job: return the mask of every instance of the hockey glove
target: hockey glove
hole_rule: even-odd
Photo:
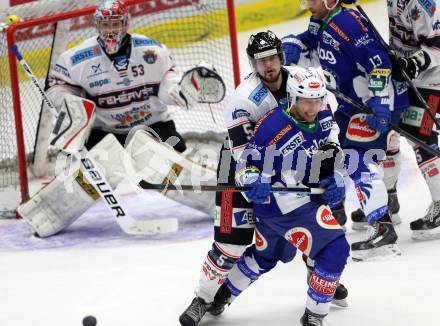
[[[356,3],[356,0],[340,0],[341,3],[347,4],[351,4]]]
[[[332,142],[328,142],[321,146],[318,150],[313,156],[313,161],[317,160],[317,162],[320,162],[319,171],[319,180],[322,180],[334,173],[335,168],[339,167],[342,165],[344,158],[344,154],[339,144]],[[311,167],[314,168],[314,165]]]
[[[413,56],[407,58],[401,57],[391,57],[392,63],[392,76],[394,80],[401,81],[406,81],[403,75],[403,71],[405,71],[410,80],[417,78],[421,72],[427,69],[431,62],[430,58],[428,54],[422,50],[418,50]]]
[[[301,52],[302,52],[302,48],[301,41],[297,39],[295,35],[293,33],[282,38],[282,46],[285,56],[285,65],[297,64],[300,58]]]
[[[257,204],[262,204],[266,202],[267,198],[270,194],[271,185],[268,179],[260,175],[255,178],[248,178],[244,185],[253,188],[245,192],[245,196],[251,201]]]
[[[371,108],[374,112],[374,116],[370,114],[366,116],[366,123],[381,134],[387,132],[389,129],[389,124],[391,119],[391,115],[389,107],[389,99],[386,97],[373,97],[366,102],[367,106]]]
[[[319,183],[320,187],[326,189],[322,196],[331,208],[334,208],[340,205],[345,196],[345,186],[344,182],[343,177],[339,172],[334,172],[334,174],[326,178]]]
[[[181,91],[181,88],[179,84],[175,84],[170,88],[168,92],[169,96],[173,99],[176,104],[177,105],[182,108],[188,108],[188,102],[186,98]]]

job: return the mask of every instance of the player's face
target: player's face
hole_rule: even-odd
[[[99,30],[101,34],[101,35],[105,36],[118,35],[122,33],[123,29],[123,21],[119,19],[114,19],[110,20],[104,20],[99,22]]]
[[[329,11],[326,7],[323,0],[307,0],[307,7],[311,13],[313,18],[316,19],[322,20],[323,19],[328,15]]]
[[[279,55],[273,55],[261,59],[257,59],[255,65],[256,65],[256,69],[262,80],[269,83],[277,82],[280,76],[281,70],[281,61]]]
[[[295,105],[292,106],[290,113],[301,121],[312,122],[314,121],[323,104],[322,98],[311,99],[307,98],[297,98]]]

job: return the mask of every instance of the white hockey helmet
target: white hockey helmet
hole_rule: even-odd
[[[339,1],[340,0],[336,0],[335,4],[331,7],[328,6],[328,0],[321,0],[324,4],[327,10],[333,10],[338,5]],[[300,7],[303,9],[307,9],[309,8],[308,4],[308,0],[300,0]],[[316,0],[314,1],[318,1],[320,0]]]
[[[287,96],[290,107],[296,103],[298,97],[311,99],[316,98],[321,98],[323,102],[323,107],[326,103],[326,97],[327,91],[326,89],[324,77],[321,71],[317,68],[310,67],[306,68],[297,67],[294,72],[293,70],[287,79],[286,88]]]
[[[98,41],[108,54],[116,53],[120,48],[128,29],[129,12],[123,0],[105,0],[97,7],[94,16],[94,22],[99,34]]]

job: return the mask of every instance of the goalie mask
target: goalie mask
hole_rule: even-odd
[[[327,92],[323,75],[318,69],[310,67],[310,68],[299,68],[292,74],[290,74],[287,80],[286,87],[287,96],[289,105],[288,106],[289,108],[297,103],[298,98],[313,99],[321,99],[321,103],[320,107],[326,106],[326,96]]]
[[[246,50],[249,60],[251,66],[255,71],[256,65],[256,60],[275,55],[279,56],[281,61],[281,65],[283,65],[285,61],[284,58],[284,53],[282,47],[282,43],[280,39],[271,31],[264,32],[260,32],[250,37],[248,43]]]
[[[129,16],[127,8],[124,2],[120,0],[106,0],[99,5],[96,10],[94,16],[94,22],[99,34],[98,41],[108,54],[113,54],[118,52],[127,33],[128,29],[128,20]]]

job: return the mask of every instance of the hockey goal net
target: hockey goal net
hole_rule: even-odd
[[[83,1],[49,0],[41,0],[10,8],[8,12],[0,13],[0,18],[9,14],[14,14],[20,17],[21,21],[8,27],[3,26],[0,37],[0,196],[4,199],[0,212],[14,211],[18,204],[29,197],[29,180],[33,178],[32,164],[36,146],[41,146],[38,133],[40,121],[52,118],[41,114],[43,105],[41,97],[8,48],[16,44],[42,85],[44,85],[50,67],[61,52],[96,34],[92,18],[95,7],[100,1],[95,0]],[[188,112],[171,106],[171,111],[179,132],[186,134],[196,135],[208,132],[225,133],[222,109],[228,101],[228,97],[239,81],[238,60],[233,5],[233,0],[126,0],[131,16],[129,32],[143,34],[165,45],[169,48],[181,71],[185,71],[202,61],[212,63],[224,80],[227,88],[225,100],[218,104],[192,106]],[[10,194],[16,192],[18,198]]]

